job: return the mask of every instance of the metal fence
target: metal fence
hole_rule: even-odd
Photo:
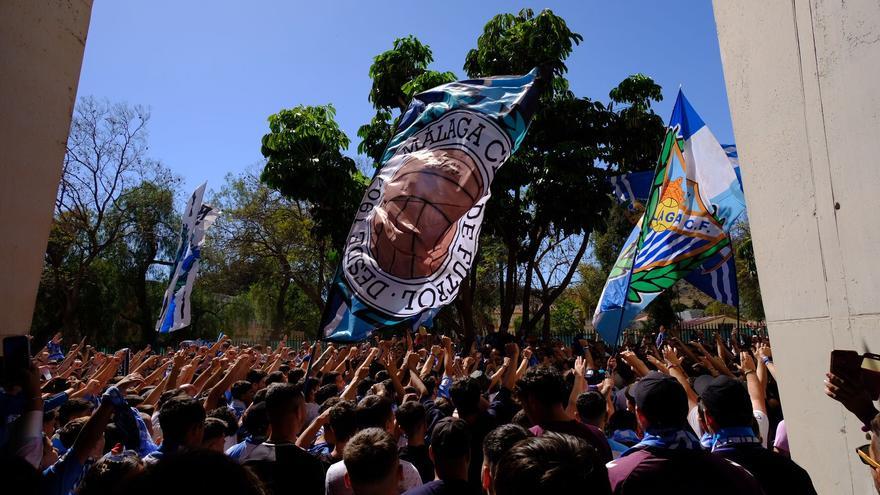
[[[669,334],[676,337],[683,342],[699,341],[704,342],[712,342],[718,333],[724,341],[729,340],[732,332],[738,325],[731,323],[688,325],[675,325],[670,329]],[[587,330],[583,332],[575,333],[551,332],[551,338],[558,340],[570,347],[576,337],[583,336],[588,339],[599,338],[594,330]],[[740,324],[738,332],[741,337],[767,336],[766,326],[762,323],[757,325],[751,324]],[[640,340],[645,336],[655,336],[658,329],[629,329],[624,331],[623,336],[629,337],[634,340]]]

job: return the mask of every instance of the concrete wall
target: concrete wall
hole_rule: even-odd
[[[30,326],[53,210],[79,78],[92,4],[92,0],[3,0],[0,4],[0,130],[0,247],[0,335],[26,334]]]
[[[715,16],[736,141],[740,155],[758,270],[775,360],[781,372],[781,395],[794,459],[809,471],[820,494],[874,493],[869,472],[853,452],[866,441],[857,420],[823,394],[823,379],[829,363],[829,353],[833,348],[880,351],[880,114],[880,2],[873,0],[714,0]]]

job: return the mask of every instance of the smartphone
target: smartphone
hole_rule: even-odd
[[[4,377],[11,377],[18,370],[28,369],[30,362],[30,339],[23,334],[18,336],[8,336],[3,339],[3,357]]]
[[[877,400],[880,395],[880,355],[870,353],[860,354],[855,351],[841,350],[834,350],[831,354],[831,358],[830,369],[832,373],[840,377],[850,377],[850,379],[860,379],[863,386],[873,400]]]
[[[130,366],[131,350],[127,347],[124,351],[123,360],[121,364],[121,368],[120,373],[122,377],[127,376],[130,372]]]

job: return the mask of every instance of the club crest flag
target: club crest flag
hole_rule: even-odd
[[[490,186],[498,170],[517,148],[525,135],[538,98],[538,72],[536,68],[530,74],[460,81],[442,85],[417,95],[404,114],[357,211],[342,254],[341,264],[331,284],[321,326],[324,338],[336,341],[358,341],[366,339],[374,329],[398,326],[411,328],[421,321],[428,322],[438,308],[450,303],[457,295],[462,280],[468,276],[475,259],[484,211],[490,196]]]
[[[714,299],[728,305],[735,306],[739,304],[737,279],[733,252],[730,246],[707,260],[698,268],[684,278],[696,288]],[[654,175],[653,170],[644,172],[637,172],[610,177],[609,181],[614,191],[614,197],[621,203],[633,205],[637,202],[643,203],[647,201],[650,193]],[[738,157],[735,145],[721,145],[725,152],[737,176],[740,188],[742,187]]]
[[[606,342],[616,344],[622,329],[658,295],[704,264],[729,257],[731,247],[728,235],[731,225],[746,211],[743,193],[733,166],[724,150],[680,90],[661,150],[643,217],[633,229],[607,280],[593,319],[593,325]]]
[[[208,204],[202,203],[206,186],[203,182],[192,194],[183,213],[183,222],[179,238],[179,242],[169,284],[164,296],[161,313],[156,328],[157,333],[166,333],[184,328],[190,324],[191,314],[191,295],[198,272],[201,247],[204,243],[206,232],[218,217],[220,212]]]

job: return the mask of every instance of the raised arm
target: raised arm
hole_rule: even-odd
[[[585,376],[586,366],[586,362],[584,358],[580,356],[576,358],[574,365],[574,383],[568,401],[567,412],[573,417],[577,417],[577,408],[576,403],[579,396],[587,390],[587,384]]]
[[[751,355],[744,351],[740,353],[740,366],[747,383],[748,392],[751,400],[753,410],[767,414],[765,399],[765,392],[760,383],[757,376],[755,363]]]
[[[688,377],[682,366],[682,360],[671,346],[664,347],[664,357],[667,363],[667,367],[669,374],[675,378],[681,385],[684,389],[688,398],[689,410],[697,406],[699,399],[696,393],[691,386],[688,380]]]

